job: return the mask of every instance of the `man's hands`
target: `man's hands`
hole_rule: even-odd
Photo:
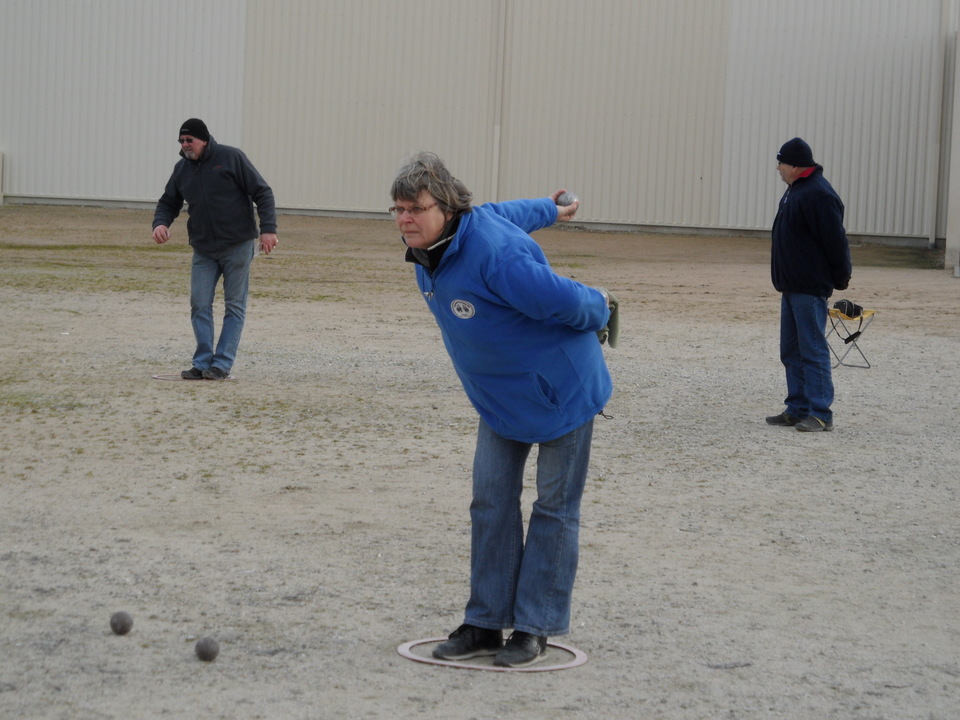
[[[153,229],[153,238],[156,244],[162,244],[168,241],[170,237],[169,227],[164,225],[159,225]]]
[[[278,243],[278,238],[276,233],[263,233],[260,237],[260,248],[265,254],[269,254],[275,248]]]
[[[269,254],[278,244],[278,238],[276,233],[262,233],[259,242],[260,248],[265,254]],[[153,239],[158,244],[166,243],[170,238],[169,226],[159,225],[153,231]]]

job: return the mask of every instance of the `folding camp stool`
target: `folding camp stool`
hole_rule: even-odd
[[[875,310],[862,310],[860,315],[852,317],[842,313],[835,308],[829,308],[828,317],[830,324],[826,330],[826,334],[831,352],[836,360],[833,369],[841,365],[852,367],[871,368],[870,363],[863,352],[858,342],[874,319]],[[841,355],[828,341],[834,334],[843,341],[845,346]],[[862,362],[847,362],[846,358],[853,350],[862,358]]]

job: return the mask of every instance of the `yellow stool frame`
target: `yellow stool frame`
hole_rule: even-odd
[[[828,308],[828,315],[830,326],[825,330],[831,352],[836,360],[833,368],[843,365],[849,367],[871,368],[871,365],[858,343],[858,339],[864,334],[874,318],[876,310],[863,310],[860,315],[851,317],[842,313],[835,308]],[[841,356],[829,342],[829,338],[834,334],[843,341],[846,347]],[[845,361],[847,357],[854,349],[862,359],[862,363]],[[854,322],[859,323],[855,331],[851,329]]]

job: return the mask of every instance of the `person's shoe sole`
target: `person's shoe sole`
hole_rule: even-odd
[[[781,413],[780,415],[767,417],[766,420],[767,425],[786,427],[793,427],[803,421],[801,419],[790,416],[785,413]]]
[[[437,651],[440,649],[438,648],[433,651],[432,656],[437,659],[449,661],[460,661],[478,657],[494,656],[499,652],[499,648],[479,649],[458,655],[446,654]]]
[[[494,665],[500,667],[523,668],[531,666],[545,659],[546,655],[546,649],[543,652],[539,653],[531,659],[523,661],[517,661],[511,662],[495,660]]]
[[[813,416],[809,416],[795,426],[796,430],[802,432],[828,432],[833,430],[833,425]]]

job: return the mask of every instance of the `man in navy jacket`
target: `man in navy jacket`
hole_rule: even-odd
[[[833,430],[833,417],[831,406],[834,396],[829,347],[824,332],[827,320],[828,300],[834,289],[844,290],[848,287],[852,271],[849,246],[843,225],[844,205],[832,186],[823,176],[823,168],[814,161],[811,147],[799,137],[783,144],[777,156],[779,176],[788,186],[780,201],[772,232],[771,276],[775,289],[781,293],[781,323],[780,356],[786,372],[787,389],[786,408],[781,414],[765,418],[768,424],[793,427],[800,431],[819,432]]]
[[[153,239],[160,245],[170,239],[169,227],[187,202],[189,241],[194,250],[191,274],[191,319],[196,341],[192,367],[180,374],[186,380],[225,380],[234,363],[244,323],[249,284],[250,266],[256,251],[256,240],[259,233],[259,247],[268,255],[277,244],[275,202],[272,190],[244,153],[237,148],[218,144],[201,119],[191,117],[180,128],[178,137],[181,159],[176,165],[156,208],[153,223]],[[222,276],[225,314],[219,340],[214,346],[213,301],[217,284]],[[254,215],[254,204],[260,223],[259,231]]]

